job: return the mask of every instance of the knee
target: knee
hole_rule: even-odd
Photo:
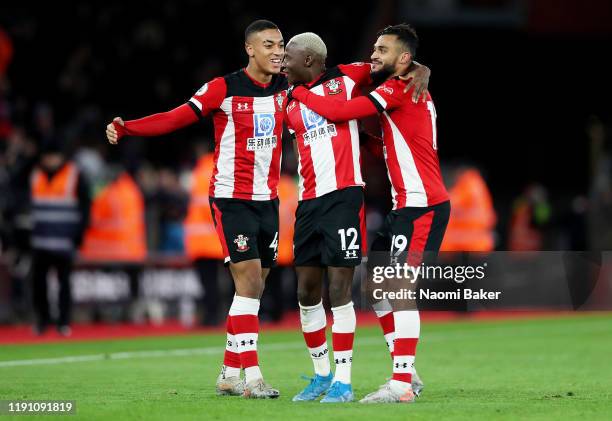
[[[311,306],[315,305],[319,303],[321,299],[319,289],[309,284],[299,285],[297,291],[297,296],[299,303],[305,306]]]
[[[334,282],[330,282],[329,289],[329,293],[330,301],[333,307],[341,306],[348,303],[351,299],[351,282],[347,280],[343,280],[341,281],[337,280]]]
[[[321,280],[308,277],[303,277],[298,280],[298,284],[297,293],[299,303],[305,306],[312,306],[318,304],[321,300]]]

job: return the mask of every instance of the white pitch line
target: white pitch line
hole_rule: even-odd
[[[68,356],[64,357],[0,361],[0,368],[9,367],[46,365],[51,365],[108,360],[118,360],[144,358],[174,357],[221,354],[224,350],[222,346],[215,347],[144,351],[122,352],[76,356]],[[513,327],[511,331],[500,330],[498,325],[481,325],[477,331],[465,331],[461,330],[449,332],[428,332],[421,335],[421,342],[438,342],[481,337],[486,336],[490,341],[502,336],[506,337],[509,334],[515,337],[533,336],[534,332],[522,327]],[[280,351],[305,348],[304,342],[300,341],[266,344],[260,344],[261,352],[272,351]],[[370,346],[380,346],[385,347],[382,335],[375,337],[370,337],[355,340],[355,347]],[[594,331],[607,332],[609,328],[607,324],[600,329],[590,329]],[[557,332],[558,335],[565,335],[567,332]]]
[[[124,352],[120,352],[105,354],[97,354],[77,356],[71,356],[52,358],[30,359],[18,360],[0,361],[0,368],[24,366],[47,365],[53,365],[85,362],[147,358],[174,357],[182,357],[202,355],[210,355],[221,354],[224,350],[222,346],[214,347],[178,349]],[[305,348],[305,343],[296,341],[294,342],[287,342],[267,344],[263,344],[259,347],[262,352],[271,351],[280,351]],[[384,342],[382,338],[366,338],[356,341],[355,346],[384,345]]]

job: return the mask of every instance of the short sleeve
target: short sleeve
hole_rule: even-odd
[[[403,92],[403,86],[395,80],[387,80],[366,96],[374,103],[379,113],[396,108],[402,105],[403,101],[406,96]]]
[[[227,88],[224,78],[218,77],[205,84],[190,98],[188,102],[191,106],[200,116],[204,116],[208,114],[212,111],[219,108],[226,96]]]
[[[362,86],[366,86],[372,84],[371,73],[371,63],[356,62],[351,64],[345,65],[338,65],[339,70],[344,74],[352,79],[357,85]]]

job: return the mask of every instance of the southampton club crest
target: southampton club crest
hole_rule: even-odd
[[[276,97],[276,102],[278,106],[278,110],[281,111],[282,111],[282,106],[284,99],[282,94],[280,92]]]
[[[340,93],[344,91],[340,88],[340,83],[337,79],[333,79],[328,82],[324,85],[329,89],[329,95],[335,95]]]
[[[240,252],[245,252],[249,250],[249,247],[247,243],[249,239],[249,238],[241,234],[239,234],[234,241],[234,242],[237,246],[237,251]]]

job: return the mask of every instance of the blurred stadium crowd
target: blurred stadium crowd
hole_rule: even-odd
[[[166,110],[186,100],[204,82],[243,65],[242,30],[259,13],[239,1],[207,3],[205,10],[196,2],[155,1],[148,9],[111,2],[70,5],[38,5],[35,14],[25,6],[10,6],[0,21],[0,295],[0,323],[30,320],[32,248],[31,176],[44,150],[57,148],[83,173],[91,202],[89,218],[76,266],[81,272],[102,270],[126,273],[128,312],[97,309],[77,316],[82,319],[121,319],[164,318],[159,303],[141,302],[143,270],[149,268],[187,270],[193,266],[200,282],[193,287],[197,298],[202,298],[201,317],[205,324],[217,324],[222,310],[231,297],[230,282],[222,282],[227,275],[217,261],[221,256],[204,196],[209,175],[212,125],[208,121],[159,139],[128,139],[113,148],[104,139],[104,126],[116,115],[132,118]],[[588,188],[564,198],[563,207],[550,197],[548,186],[535,181],[508,190],[491,185],[486,174],[496,164],[478,165],[441,152],[453,210],[443,250],[612,250],[612,158],[606,116],[592,116],[584,124],[590,150]],[[285,267],[269,279],[263,309],[271,319],[280,319],[283,308],[295,308],[295,278],[290,267],[292,219],[296,203],[295,161],[289,141],[284,146],[281,197],[281,264]],[[368,232],[375,233],[390,205],[389,188],[381,151],[370,150],[362,154],[366,183]],[[324,22],[363,23],[363,38],[353,50],[353,59],[366,57],[369,49],[368,28],[384,27],[394,2],[383,2],[373,18],[369,9],[330,3],[326,6]],[[297,23],[276,12],[267,17],[291,28],[284,36],[311,29],[309,22],[316,22],[318,10],[308,10]],[[339,51],[355,36],[348,31],[337,31],[337,36],[324,38],[338,59],[346,59]],[[191,302],[178,300],[174,312],[188,322],[195,311]],[[57,29],[57,22],[44,16],[70,14],[69,26]],[[226,25],[202,31],[203,14]]]

